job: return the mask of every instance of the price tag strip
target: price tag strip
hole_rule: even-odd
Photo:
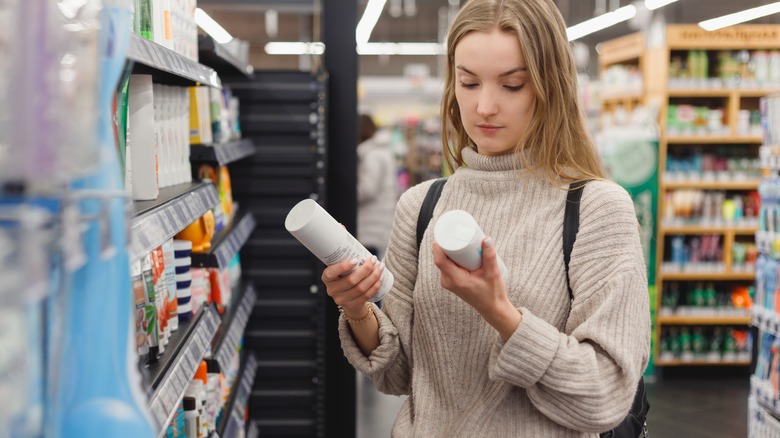
[[[217,88],[222,88],[221,81],[214,70],[162,46],[146,39],[136,34],[131,34],[130,41],[127,52],[127,58],[157,70],[183,78],[187,80]]]
[[[225,165],[239,160],[246,157],[254,154],[256,150],[252,141],[248,139],[228,143],[224,145],[215,145],[215,152],[217,161],[221,165]]]
[[[776,337],[780,337],[780,316],[766,309],[754,305],[751,311],[752,321],[752,325],[767,333],[769,333]]]
[[[210,183],[203,183],[191,192],[176,198],[156,209],[133,220],[130,232],[131,239],[130,246],[130,260],[134,261],[139,259],[167,241],[219,203],[219,195],[214,185]]]
[[[158,438],[165,436],[168,424],[194,375],[200,363],[209,351],[212,340],[220,323],[217,313],[212,307],[206,307],[198,320],[197,325],[163,377],[162,381],[150,398],[149,409],[160,428]]]
[[[244,429],[245,425],[245,409],[254,383],[257,367],[257,362],[254,354],[250,354],[247,360],[241,380],[238,386],[238,391],[224,433],[225,436],[232,436],[239,430]]]
[[[221,269],[226,269],[231,261],[247,241],[256,225],[256,222],[251,213],[247,213],[240,219],[239,223],[234,225],[233,229],[224,242],[220,244],[215,253],[217,259],[218,265]]]
[[[237,305],[236,313],[225,335],[223,342],[219,345],[214,357],[219,364],[221,369],[228,369],[232,358],[243,335],[247,324],[255,304],[257,300],[255,291],[253,287],[249,286],[245,292],[241,300]]]

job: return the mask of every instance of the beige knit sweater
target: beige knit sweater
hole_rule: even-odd
[[[409,395],[394,424],[392,437],[444,438],[465,437],[591,437],[618,424],[628,412],[639,379],[648,361],[650,329],[646,273],[632,201],[625,190],[613,183],[598,181],[586,185],[580,207],[580,226],[570,262],[571,285],[575,296],[570,316],[562,248],[562,229],[566,192],[525,171],[513,171],[512,156],[486,157],[466,148],[463,154],[467,167],[459,168],[446,184],[421,245],[419,264],[415,232],[419,209],[431,182],[422,183],[408,190],[399,201],[385,264],[396,277],[393,289],[384,300],[383,311],[375,309],[379,322],[380,346],[367,358],[356,345],[343,317],[338,326],[343,350],[352,366],[369,376],[384,393]],[[511,275],[507,288],[510,300],[523,311],[522,323],[507,342],[470,306],[440,286],[440,273],[432,261],[432,226],[441,214],[454,208],[469,211],[493,240]]]

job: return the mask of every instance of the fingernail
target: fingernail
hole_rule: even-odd
[[[492,239],[489,237],[485,239],[485,247],[488,248],[492,248],[493,244]]]
[[[358,260],[357,258],[353,258],[350,262],[350,264],[354,266],[355,265],[357,265],[359,261]]]
[[[372,256],[372,263],[376,264],[378,260],[379,259],[375,256]]]
[[[381,271],[385,269],[385,264],[382,262],[379,266],[379,270]]]

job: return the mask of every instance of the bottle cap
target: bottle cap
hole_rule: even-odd
[[[219,374],[221,371],[219,363],[216,359],[205,359],[205,361],[207,365],[207,370],[208,374]]]
[[[205,361],[201,361],[201,362],[195,374],[194,378],[196,379],[200,379],[203,383],[205,386],[207,383],[207,365]]]
[[[191,397],[184,397],[183,400],[184,411],[191,411],[196,410],[196,402],[195,398]]]

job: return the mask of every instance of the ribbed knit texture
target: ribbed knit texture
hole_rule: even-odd
[[[431,182],[422,183],[408,190],[399,201],[385,263],[396,279],[381,311],[375,308],[380,324],[380,345],[367,359],[356,346],[347,323],[342,318],[339,328],[344,353],[352,365],[373,379],[383,393],[410,395],[394,423],[393,437],[443,438],[464,437],[593,437],[623,420],[632,402],[636,386],[649,358],[650,325],[646,273],[632,200],[622,188],[612,182],[594,181],[585,186],[580,207],[580,227],[570,263],[570,279],[575,298],[569,315],[570,301],[566,287],[562,245],[562,230],[566,191],[524,170],[514,170],[512,156],[486,157],[466,148],[463,154],[467,167],[459,168],[446,184],[422,243],[418,265],[415,231],[420,206]],[[440,286],[440,273],[434,264],[431,249],[434,223],[443,212],[460,208],[472,214],[495,244],[511,275],[506,289],[513,304],[522,309],[522,323],[507,342],[470,306]]]

